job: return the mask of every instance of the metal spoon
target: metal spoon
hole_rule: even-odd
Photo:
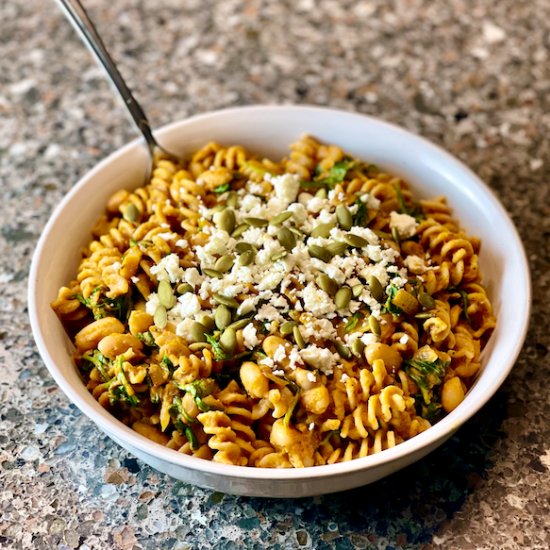
[[[85,45],[89,48],[106,71],[108,77],[120,95],[133,121],[144,138],[149,152],[149,163],[146,175],[146,182],[149,178],[152,170],[155,151],[160,150],[166,158],[175,162],[180,162],[179,157],[163,148],[156,140],[152,132],[150,124],[144,111],[133,95],[104,45],[102,40],[94,25],[79,0],[56,0],[67,18],[75,28]]]

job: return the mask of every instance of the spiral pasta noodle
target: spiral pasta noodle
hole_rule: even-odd
[[[291,145],[288,157],[279,161],[254,156],[242,146],[208,143],[180,165],[158,154],[148,184],[113,194],[95,227],[73,280],[59,290],[52,306],[75,344],[75,363],[89,391],[102,406],[143,436],[183,454],[227,464],[267,468],[308,467],[356,459],[389,449],[419,434],[459,405],[481,367],[481,353],[497,322],[479,272],[480,240],[464,233],[444,197],[416,201],[406,182],[348,154],[336,145],[321,143],[309,135]]]

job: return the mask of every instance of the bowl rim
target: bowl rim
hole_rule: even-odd
[[[51,375],[72,403],[101,429],[151,457],[191,470],[231,478],[258,479],[276,482],[345,475],[391,463],[447,437],[475,414],[493,397],[512,369],[521,350],[528,330],[532,295],[529,265],[521,239],[509,215],[494,192],[462,162],[439,146],[416,134],[396,125],[374,117],[354,112],[311,105],[252,105],[210,111],[164,125],[154,132],[161,142],[163,135],[185,126],[243,113],[272,111],[281,114],[285,111],[290,113],[307,112],[320,115],[336,115],[356,119],[405,137],[435,155],[460,172],[495,209],[508,231],[508,236],[514,241],[507,243],[518,252],[520,263],[515,265],[516,272],[520,278],[519,291],[524,293],[526,307],[518,313],[514,342],[509,344],[508,363],[495,378],[493,384],[475,401],[464,407],[467,399],[456,409],[425,431],[394,447],[372,455],[340,463],[299,468],[271,469],[218,463],[183,454],[148,439],[125,425],[105,409],[88,393],[84,399],[63,374],[51,356],[42,330],[40,317],[35,299],[38,281],[37,274],[39,267],[44,260],[44,249],[51,231],[64,208],[88,181],[130,151],[143,146],[142,138],[136,138],[107,156],[85,173],[65,195],[50,215],[36,246],[32,259],[29,276],[28,297],[30,324],[39,352]]]

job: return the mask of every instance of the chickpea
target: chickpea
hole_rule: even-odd
[[[464,400],[465,394],[464,386],[460,378],[455,376],[444,382],[441,393],[441,402],[444,409],[448,414],[453,410]]]

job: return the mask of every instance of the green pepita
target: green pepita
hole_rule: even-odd
[[[289,226],[289,230],[298,238],[301,239],[303,238],[303,234],[300,230],[293,226]]]
[[[220,337],[219,344],[227,354],[231,355],[234,353],[237,342],[235,330],[231,328],[226,328]]]
[[[293,212],[289,211],[285,211],[272,218],[269,223],[274,226],[276,226],[280,225],[293,216]]]
[[[241,254],[249,250],[253,250],[253,246],[252,245],[248,243],[243,241],[244,242],[240,242],[235,245],[235,252],[240,255]]]
[[[288,252],[285,250],[281,250],[274,253],[270,256],[270,260],[274,262],[282,259],[287,256]]]
[[[239,225],[238,225],[230,235],[234,238],[238,238],[250,227],[246,224],[244,223]]]
[[[156,327],[160,329],[165,329],[167,322],[167,311],[165,307],[161,305],[158,305],[154,313],[153,320]]]
[[[322,199],[326,199],[327,197],[327,192],[326,188],[322,187],[315,193],[315,197]]]
[[[342,237],[345,243],[352,247],[357,248],[361,248],[365,247],[369,244],[367,240],[357,235],[349,233]]]
[[[423,320],[429,319],[435,316],[433,314],[429,312],[422,312],[420,313],[419,313],[414,316],[416,319]]]
[[[376,276],[372,275],[368,279],[367,283],[371,294],[374,299],[379,302],[383,302],[385,299],[385,294],[384,289],[382,285]]]
[[[293,329],[293,334],[295,342],[299,349],[303,349],[305,346],[305,342],[300,330],[298,326],[294,326]]]
[[[333,255],[327,248],[317,245],[311,245],[308,247],[308,251],[311,257],[316,258],[323,261],[323,262],[328,263],[332,259]]]
[[[173,308],[177,301],[174,295],[173,290],[169,282],[164,278],[159,284],[157,290],[159,301],[161,305],[168,309]]]
[[[228,193],[228,197],[226,201],[226,204],[228,207],[235,208],[238,206],[238,196],[236,192],[235,191],[231,191]]]
[[[279,330],[281,334],[281,335],[286,336],[292,334],[295,326],[296,328],[296,323],[293,321],[288,321],[284,323],[283,323],[280,328]]]
[[[381,328],[378,319],[372,315],[371,315],[368,320],[369,327],[372,333],[376,335],[376,336],[380,336],[381,334]]]
[[[202,324],[198,322],[193,322],[190,328],[190,335],[192,342],[196,343],[201,342],[205,342],[206,340],[205,334],[207,331],[206,327]]]
[[[346,243],[339,241],[334,241],[325,246],[330,252],[332,254],[335,256],[340,256],[344,254],[348,246]]]
[[[122,215],[125,220],[133,223],[137,222],[140,218],[140,213],[138,209],[134,203],[126,203],[122,208]]]
[[[339,309],[344,309],[348,307],[352,296],[352,292],[350,288],[346,286],[344,286],[337,291],[334,297],[334,302],[338,310]]]
[[[359,283],[359,284],[353,286],[352,289],[352,294],[354,298],[358,298],[362,295],[364,288],[364,286],[363,285]]]
[[[431,295],[425,292],[420,292],[418,295],[418,300],[421,305],[426,309],[433,309],[436,305],[435,301]]]
[[[244,223],[250,226],[255,227],[263,227],[267,226],[269,222],[265,219],[256,217],[247,217],[243,219]]]
[[[326,223],[320,223],[314,227],[310,234],[311,237],[318,238],[316,237],[325,238],[329,238],[331,229],[335,227],[335,223],[328,222]]]
[[[351,214],[347,208],[343,205],[338,205],[336,209],[336,214],[338,222],[341,228],[345,230],[350,230],[353,224],[353,218]]]
[[[317,285],[331,297],[335,295],[339,288],[338,283],[324,273],[322,273],[316,278]]]
[[[333,343],[337,352],[342,358],[347,360],[351,358],[351,353],[349,349],[343,342],[337,340],[333,342]]]
[[[353,355],[357,357],[362,357],[363,351],[364,353],[365,345],[363,341],[358,338],[356,339],[355,339],[351,345],[351,350]]]
[[[219,271],[214,269],[208,268],[203,268],[202,270],[203,274],[213,278],[222,278],[223,274]]]
[[[204,316],[200,317],[199,322],[206,327],[207,332],[211,332],[214,326],[214,320],[212,316],[206,315],[202,315]]]
[[[188,283],[180,283],[177,287],[177,292],[179,295],[184,294],[188,292],[192,292],[194,290],[193,286]]]
[[[235,211],[231,208],[226,208],[217,216],[217,224],[218,228],[225,231],[230,234],[234,231],[236,222]]]
[[[218,293],[214,293],[216,294],[213,294],[214,301],[219,304],[221,304],[234,309],[238,308],[239,304],[239,303],[235,298],[226,296]]]
[[[243,318],[236,321],[232,323],[227,327],[232,329],[237,330],[241,329],[247,326],[253,320],[252,316],[247,318]]]
[[[296,237],[287,227],[283,227],[278,230],[276,235],[279,242],[287,251],[291,251],[296,245]]]
[[[224,305],[221,305],[216,308],[214,315],[214,321],[216,326],[219,330],[223,330],[231,324],[232,316],[230,309]]]
[[[216,270],[222,273],[229,271],[232,267],[235,261],[233,255],[226,255],[219,257],[214,266],[215,270]]]
[[[251,250],[247,250],[241,254],[238,260],[238,263],[243,266],[247,266],[251,264],[254,260],[255,256],[255,254],[254,250],[250,249]]]
[[[391,234],[393,238],[393,239],[396,243],[396,244],[400,245],[401,241],[401,238],[399,232],[396,227],[392,227],[391,230]]]

